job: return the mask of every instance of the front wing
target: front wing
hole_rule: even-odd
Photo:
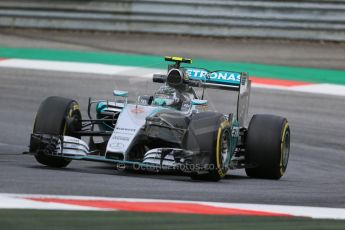
[[[145,155],[143,162],[124,160],[119,160],[108,158],[102,155],[95,155],[91,152],[89,152],[89,148],[85,142],[76,138],[68,136],[43,134],[31,134],[30,148],[29,152],[24,152],[24,154],[33,154],[31,155],[44,154],[50,156],[73,160],[77,160],[102,162],[115,164],[118,168],[128,168],[145,171],[180,171],[188,173],[192,172],[196,172],[200,173],[208,171],[209,165],[207,165],[209,154],[205,152],[194,152],[186,150],[174,148],[158,148],[149,150]]]

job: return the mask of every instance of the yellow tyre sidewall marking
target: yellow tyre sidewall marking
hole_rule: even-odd
[[[76,102],[71,103],[73,104],[72,108],[71,106],[69,111],[68,113],[68,117],[72,117],[73,112],[77,110],[80,110],[80,105],[75,103]],[[65,122],[63,131],[62,135],[65,135],[67,131],[67,123]]]
[[[280,166],[280,174],[283,175],[285,171],[283,165],[283,154],[284,150],[283,149],[285,142],[285,137],[286,131],[289,126],[288,122],[286,121],[284,125],[283,131],[281,139],[281,151]]]
[[[223,129],[230,126],[230,124],[228,120],[224,120],[220,125],[218,129],[217,137],[216,154],[216,163],[217,169],[216,169],[218,173],[222,178],[223,176],[224,178],[225,174],[222,169],[222,162],[219,161],[221,160],[220,157],[221,153],[220,152],[220,148],[221,136]]]

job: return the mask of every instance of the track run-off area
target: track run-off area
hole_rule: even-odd
[[[53,95],[69,97],[77,100],[85,114],[88,97],[111,100],[113,89],[128,90],[132,101],[139,95],[152,93],[159,85],[152,83],[152,73],[165,73],[167,64],[161,56],[102,52],[0,47],[0,126],[2,131],[0,135],[0,209],[18,209],[99,211],[101,210],[158,213],[245,216],[260,216],[282,218],[290,218],[345,219],[345,179],[343,175],[345,163],[345,71],[340,70],[309,68],[210,60],[199,58],[193,59],[192,66],[205,68],[211,70],[230,70],[248,72],[253,82],[250,109],[250,115],[258,113],[269,113],[288,117],[292,133],[290,160],[286,175],[279,181],[248,179],[242,170],[229,172],[225,179],[217,183],[209,182],[191,181],[188,176],[169,174],[142,174],[115,170],[113,166],[106,164],[75,161],[65,169],[53,169],[39,165],[33,157],[21,154],[27,147],[35,114],[40,103],[45,97]],[[236,98],[231,93],[227,94],[222,91],[209,90],[206,95],[209,100],[211,109],[225,113],[234,110]],[[330,222],[323,226],[332,226]],[[342,221],[339,229],[345,225]]]
[[[81,52],[62,50],[36,49],[20,49],[0,47],[0,67],[21,68],[41,70],[73,72],[93,74],[118,75],[152,78],[152,74],[159,72],[166,71],[166,63],[163,62],[163,58],[158,56],[104,53]],[[215,61],[200,59],[195,59],[193,65],[207,69],[214,70],[220,70],[230,68],[234,71],[245,72],[250,73],[252,82],[254,87],[258,87],[278,89],[331,95],[338,95],[345,96],[345,80],[344,75],[345,71],[337,70],[319,69],[295,67],[288,67],[268,65]]]

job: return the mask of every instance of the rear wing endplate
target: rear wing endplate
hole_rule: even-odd
[[[247,127],[248,112],[249,106],[251,87],[251,79],[250,81],[247,73],[242,73],[240,82],[240,86],[238,95],[237,108],[237,119],[239,123],[240,127]]]

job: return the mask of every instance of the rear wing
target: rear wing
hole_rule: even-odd
[[[246,126],[248,114],[249,102],[251,87],[251,81],[250,81],[247,73],[243,73],[231,71],[224,71],[220,70],[211,72],[205,69],[189,67],[184,69],[188,77],[188,81],[198,81],[202,84],[199,84],[201,87],[221,89],[225,90],[238,91],[237,112],[237,119],[241,127]]]
[[[241,76],[244,75],[246,74],[244,73],[230,71],[226,71],[220,70],[211,72],[205,69],[199,68],[187,67],[189,68],[183,68],[186,74],[189,81],[194,81],[199,82],[202,87],[210,88],[214,88],[230,90],[239,91],[240,88]]]

